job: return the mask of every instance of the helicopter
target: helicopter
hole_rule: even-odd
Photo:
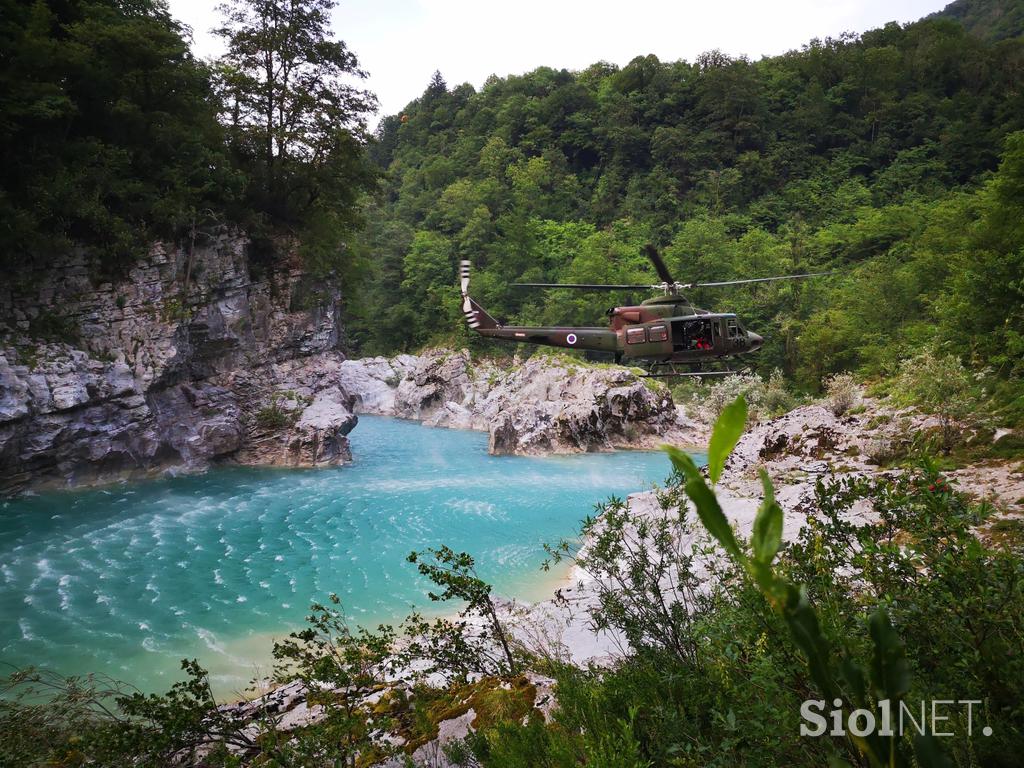
[[[640,366],[650,377],[725,376],[740,372],[735,370],[712,370],[705,367],[760,350],[764,337],[746,329],[735,313],[716,313],[694,306],[682,292],[693,289],[811,278],[832,274],[823,272],[698,283],[680,283],[675,280],[654,245],[647,245],[644,250],[661,281],[652,285],[557,283],[513,283],[517,288],[566,289],[586,291],[647,290],[659,293],[637,305],[615,307],[607,311],[609,327],[539,327],[503,325],[486,312],[469,294],[470,262],[463,259],[460,268],[462,310],[469,327],[482,336],[508,341],[613,354],[616,363],[628,362]]]

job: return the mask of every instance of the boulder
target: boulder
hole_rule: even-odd
[[[303,411],[292,432],[288,448],[295,463],[305,466],[315,466],[334,465],[350,461],[352,457],[346,435],[356,426],[358,419],[346,406],[347,398],[336,386],[318,393],[312,403]]]

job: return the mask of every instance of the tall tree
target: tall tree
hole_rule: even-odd
[[[305,238],[306,242],[327,238],[323,244],[328,250],[336,248],[339,235],[354,226],[357,196],[369,184],[369,172],[362,161],[366,116],[377,104],[372,94],[351,84],[366,76],[355,55],[330,31],[330,15],[336,0],[231,0],[219,7],[226,20],[217,33],[227,41],[227,51],[220,62],[220,79],[230,143],[239,161],[250,173],[248,203],[273,223]]]

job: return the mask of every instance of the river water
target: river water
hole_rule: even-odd
[[[408,422],[364,415],[350,436],[356,461],[346,467],[312,470],[225,468],[201,474],[74,492],[55,492],[0,503],[0,664],[44,666],[64,674],[100,672],[152,691],[164,690],[180,677],[179,660],[195,656],[209,669],[216,693],[226,697],[244,689],[249,680],[268,671],[272,640],[300,627],[311,603],[336,592],[353,622],[368,625],[401,620],[411,606],[441,611],[424,597],[427,585],[404,559],[410,550],[444,544],[475,555],[481,574],[504,596],[538,600],[550,592],[553,575],[540,572],[544,543],[573,536],[593,505],[613,494],[622,496],[664,481],[671,468],[661,452],[626,452],[543,458],[488,456],[485,434],[427,428]]]

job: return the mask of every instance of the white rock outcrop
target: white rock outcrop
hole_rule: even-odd
[[[346,461],[350,456],[346,435],[355,422],[332,379],[343,356],[336,351],[341,339],[337,292],[308,280],[295,263],[259,280],[251,273],[245,238],[224,233],[192,253],[158,244],[118,282],[101,282],[90,271],[86,254],[74,251],[60,261],[36,268],[28,263],[17,282],[0,280],[0,494],[35,487],[105,482],[173,468],[196,469],[245,454],[247,461],[310,465]],[[314,403],[318,390],[333,385],[335,402],[282,420],[275,430],[261,428],[259,415],[301,383],[305,406]],[[274,432],[273,450],[260,451],[257,447]]]
[[[405,355],[389,359],[346,360],[340,366],[339,382],[357,412],[417,420],[429,426],[487,431],[491,454],[568,453],[622,448],[645,448],[668,442],[689,445],[703,443],[706,427],[687,418],[674,404],[666,386],[654,380],[642,379],[632,370],[616,366],[593,366],[562,357],[535,356],[523,363],[503,367],[491,361],[474,361],[467,351],[431,350],[418,357]]]

